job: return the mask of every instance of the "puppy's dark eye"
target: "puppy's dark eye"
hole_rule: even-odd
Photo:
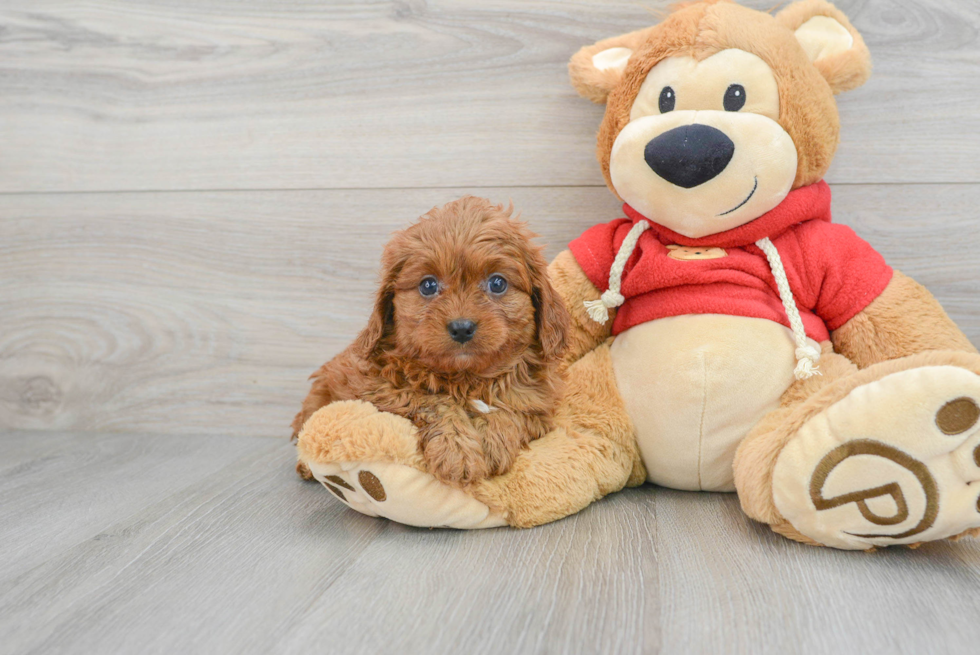
[[[666,86],[662,90],[659,97],[659,109],[661,113],[667,113],[674,110],[676,99],[676,95],[674,91],[670,86]]]
[[[508,282],[504,277],[498,274],[495,274],[490,277],[487,282],[487,288],[490,293],[496,295],[504,294],[508,287]]]
[[[734,112],[739,111],[745,105],[746,99],[746,93],[744,87],[739,84],[732,84],[727,89],[724,97],[723,104],[726,111]]]
[[[421,295],[425,297],[430,297],[435,295],[439,289],[439,284],[436,278],[430,276],[423,279],[419,284],[418,288]]]

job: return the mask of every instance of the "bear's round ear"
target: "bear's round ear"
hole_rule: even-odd
[[[871,60],[869,51],[861,36],[842,12],[825,0],[802,0],[789,5],[776,15],[776,21],[792,31],[803,49],[830,86],[835,95],[861,86],[871,74]]]
[[[605,103],[608,95],[620,81],[631,56],[642,43],[652,28],[648,28],[604,40],[582,48],[569,61],[569,71],[572,84],[581,96],[600,104]]]

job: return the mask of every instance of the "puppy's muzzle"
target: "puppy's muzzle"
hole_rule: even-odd
[[[477,324],[473,321],[468,319],[457,319],[447,323],[447,330],[453,340],[461,344],[466,343],[472,339],[477,328]]]

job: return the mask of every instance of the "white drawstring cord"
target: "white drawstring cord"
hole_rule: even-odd
[[[795,353],[798,362],[794,372],[796,379],[801,380],[809,378],[815,375],[822,375],[815,363],[820,359],[820,350],[808,344],[807,337],[797,305],[792,293],[781,258],[776,248],[769,238],[764,238],[757,241],[756,245],[765,253],[776,282],[780,297],[792,329],[797,347]]]
[[[626,299],[620,293],[623,271],[626,263],[632,254],[641,235],[650,225],[645,221],[640,221],[634,225],[628,233],[614,259],[610,272],[608,290],[604,292],[599,300],[584,301],[588,316],[594,321],[601,324],[607,323],[609,316],[609,309],[621,306]]]
[[[795,351],[797,365],[794,371],[795,377],[800,380],[807,379],[815,375],[822,375],[816,364],[821,354],[819,349],[809,345],[805,329],[778,250],[768,238],[762,238],[755,243],[766,256],[775,279],[782,304],[789,320],[797,347]],[[631,228],[615,257],[610,270],[608,290],[603,293],[599,299],[584,302],[589,317],[598,323],[606,323],[609,318],[609,309],[621,306],[626,299],[620,294],[623,271],[626,263],[633,253],[640,237],[650,225],[645,221],[640,221]]]

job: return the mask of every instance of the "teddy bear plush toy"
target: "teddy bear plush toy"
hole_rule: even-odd
[[[411,423],[358,401],[329,404],[308,419],[298,439],[299,458],[317,478],[355,510],[413,525],[467,528],[538,525],[575,513],[604,495],[646,482],[684,490],[735,491],[747,516],[794,540],[844,549],[918,543],[976,533],[980,525],[980,355],[925,288],[887,265],[876,251],[847,227],[831,222],[829,186],[822,180],[838,144],[839,122],[834,96],[861,85],[870,74],[870,53],[843,13],[824,0],[801,0],[772,15],[722,0],[704,0],[681,6],[655,26],[598,42],[579,51],[570,62],[571,81],[582,96],[607,107],[598,137],[598,159],[609,187],[624,203],[625,217],[589,228],[552,262],[548,273],[573,316],[567,391],[557,413],[557,428],[522,452],[510,472],[463,489],[442,485],[424,470]]]

